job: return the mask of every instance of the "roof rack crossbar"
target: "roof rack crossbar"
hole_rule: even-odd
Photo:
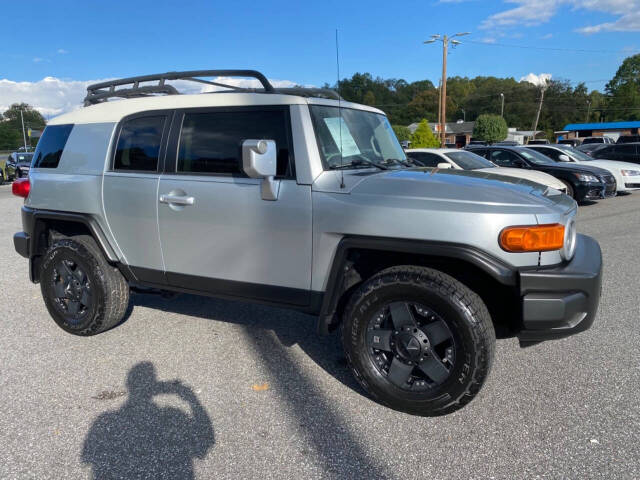
[[[186,78],[182,80],[187,80],[200,83],[227,88],[234,90],[243,90],[243,88],[222,83],[211,81],[195,78]]]
[[[112,80],[91,85],[87,87],[87,95],[84,101],[85,106],[90,105],[104,101],[111,97],[117,97],[130,98],[138,96],[146,96],[150,94],[161,93],[174,95],[179,93],[174,87],[165,84],[165,80],[184,80],[210,84],[236,90],[241,88],[220,83],[205,81],[194,77],[249,77],[257,79],[261,84],[265,92],[274,93],[274,88],[263,74],[254,70],[197,70],[195,71],[170,72],[125,78]],[[158,85],[140,87],[140,82],[151,82],[158,81]],[[132,88],[116,90],[116,86],[128,85],[133,84]],[[108,87],[107,91],[103,90]]]

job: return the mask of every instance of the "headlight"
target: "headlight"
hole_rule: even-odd
[[[596,177],[593,175],[578,173],[574,173],[574,174],[580,181],[587,182],[599,182],[600,180]]]
[[[575,219],[571,218],[567,223],[565,227],[564,234],[564,242],[563,247],[560,251],[560,254],[563,259],[567,261],[571,260],[575,252],[576,246],[576,237],[577,233],[575,225]]]
[[[627,170],[623,169],[622,171],[621,169],[621,175],[624,176],[640,176],[640,171],[638,170]]]

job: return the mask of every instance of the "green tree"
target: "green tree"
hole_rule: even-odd
[[[367,105],[373,105],[376,103],[375,94],[370,90],[368,91],[367,91],[363,97],[363,103]]]
[[[438,139],[434,136],[432,131],[426,119],[423,119],[419,124],[415,131],[411,136],[411,148],[432,148],[439,147],[440,143]]]
[[[606,92],[611,96],[607,110],[607,121],[624,120],[640,120],[640,54],[636,54],[625,59],[613,78],[606,86]]]
[[[399,125],[392,125],[392,128],[397,137],[398,141],[402,142],[403,141],[407,141],[411,140],[411,133],[408,127],[403,126]]]
[[[507,137],[508,129],[506,121],[500,115],[493,115],[485,114],[479,116],[476,120],[473,133],[474,138],[485,141],[489,143],[493,143],[504,140]]]
[[[0,132],[0,141],[6,144],[5,149],[13,149],[23,145],[22,123],[21,112],[24,118],[25,131],[29,128],[41,130],[45,127],[46,121],[40,113],[28,104],[24,103],[17,103],[11,105],[0,117],[2,128]],[[37,143],[37,139],[28,139],[33,147]]]

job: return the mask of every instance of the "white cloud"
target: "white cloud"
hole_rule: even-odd
[[[70,53],[66,50],[61,48],[62,49],[58,49],[57,52],[59,54],[66,54]]]
[[[552,33],[547,33],[549,34],[546,34],[540,37],[540,38],[544,40],[550,39],[554,36],[553,35]]]
[[[501,27],[507,27],[519,25],[534,26],[546,23],[558,13],[560,7],[564,6],[573,10],[587,10],[601,12],[616,16],[617,20],[586,26],[576,30],[581,33],[590,34],[605,31],[640,31],[640,0],[506,0],[506,2],[517,6],[490,16],[480,24],[480,29],[495,29]]]
[[[527,82],[531,83],[536,86],[542,86],[547,84],[551,79],[552,75],[547,73],[542,73],[538,75],[533,73],[529,73],[528,75],[520,78],[520,82]]]
[[[517,7],[492,15],[483,21],[480,26],[481,29],[490,29],[502,26],[508,26],[519,25],[532,26],[544,23],[551,19],[555,15],[558,6],[562,0],[508,0],[508,3],[519,5]]]
[[[34,57],[33,60],[34,63],[39,63],[43,61],[44,61],[44,59],[40,57]]]
[[[6,79],[0,79],[0,112],[7,110],[11,104],[24,102],[34,107],[46,117],[55,116],[81,107],[88,85],[104,81],[103,79],[85,81],[60,79],[53,77],[46,77],[38,82],[17,82]],[[175,81],[170,83],[183,93],[197,93],[214,91],[220,88],[186,81]],[[260,86],[259,81],[250,79],[220,78],[212,79],[220,83],[225,83],[244,88],[256,88]],[[296,86],[295,82],[284,80],[269,80],[276,87],[283,88]]]

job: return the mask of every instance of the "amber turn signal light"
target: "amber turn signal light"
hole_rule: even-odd
[[[561,224],[548,224],[546,225],[520,226],[507,227],[500,232],[499,241],[501,248],[509,252],[525,252],[560,250],[564,244],[564,235],[565,227]]]

